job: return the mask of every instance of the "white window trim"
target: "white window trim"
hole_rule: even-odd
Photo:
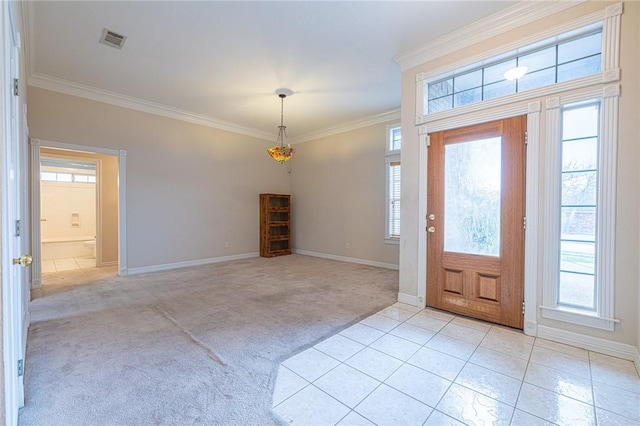
[[[619,321],[614,318],[614,292],[616,188],[617,132],[618,100],[620,92],[620,84],[616,84],[567,96],[554,97],[546,100],[547,135],[545,148],[547,168],[545,191],[544,267],[543,272],[543,304],[541,308],[543,317],[606,330],[613,331],[615,323]],[[559,261],[560,197],[560,176],[561,112],[562,106],[592,100],[600,100],[600,128],[598,154],[597,223],[596,230],[596,313],[592,314],[583,311],[557,307],[557,292]]]
[[[390,197],[389,189],[390,185],[390,164],[393,162],[401,162],[401,150],[390,150],[391,142],[391,129],[402,127],[400,123],[386,125],[386,136],[385,171],[386,178],[385,195],[385,234],[384,243],[391,244],[399,245],[399,237],[392,237],[390,233],[389,223],[390,217],[390,207],[389,203]]]
[[[540,231],[544,222],[544,213],[539,206],[540,158],[540,124],[541,106],[538,100],[527,103],[528,94],[539,89],[495,99],[496,103],[495,108],[489,110],[486,103],[474,104],[428,116],[421,115],[423,102],[423,80],[455,69],[459,66],[475,62],[532,42],[553,36],[555,31],[559,34],[600,20],[604,21],[603,30],[602,72],[598,75],[583,78],[570,82],[553,85],[553,95],[582,87],[586,88],[591,87],[595,94],[602,93],[604,84],[619,81],[621,72],[619,68],[620,25],[623,3],[616,3],[602,10],[582,17],[563,25],[526,39],[517,41],[511,45],[480,54],[467,60],[462,64],[455,64],[417,75],[416,124],[425,124],[418,127],[419,139],[418,225],[413,229],[418,235],[418,259],[426,259],[426,217],[428,200],[426,198],[428,133],[456,128],[519,115],[527,114],[527,130],[528,136],[526,168],[526,214],[529,219],[525,230],[524,329],[525,334],[535,336],[538,332],[538,276],[540,241]],[[428,265],[421,260],[418,264],[418,282],[425,283]],[[426,298],[426,285],[418,285],[417,298],[424,302]],[[570,102],[578,101],[570,96],[564,96],[563,100]],[[612,272],[614,267],[614,258],[607,259]],[[613,257],[614,242],[610,242],[610,253]],[[579,82],[578,87],[569,86],[575,82]],[[536,93],[535,97],[542,97],[544,93]],[[615,110],[617,117],[617,97]],[[617,126],[614,130],[617,138]],[[617,172],[613,168],[610,173]]]
[[[623,10],[623,3],[616,3],[600,11],[592,13],[526,38],[504,45],[499,48],[470,57],[444,68],[436,69],[416,75],[416,111],[415,124],[419,125],[435,121],[468,114],[514,102],[520,102],[595,85],[618,81],[620,77],[619,60],[620,16]],[[556,36],[593,24],[603,21],[602,41],[603,45],[602,54],[602,72],[593,75],[500,97],[455,108],[431,114],[424,110],[424,83],[438,79],[443,75],[449,74],[458,69],[463,69],[486,59],[501,55]],[[614,45],[608,44],[614,41]]]

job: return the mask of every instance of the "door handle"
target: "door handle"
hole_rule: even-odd
[[[24,267],[28,266],[32,264],[33,259],[31,255],[26,254],[18,258],[14,258],[12,261],[13,265],[19,265]]]
[[[434,233],[436,229],[435,226],[429,226],[427,229],[428,232],[430,233]]]

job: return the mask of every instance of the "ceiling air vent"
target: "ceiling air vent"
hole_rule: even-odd
[[[116,33],[105,28],[103,31],[102,36],[100,40],[101,43],[115,48],[121,49],[127,37]]]

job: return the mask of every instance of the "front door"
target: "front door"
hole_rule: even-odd
[[[521,329],[523,325],[524,263],[525,160],[526,152],[525,145],[526,115],[473,126],[430,134],[428,153],[427,216],[427,305],[449,311]]]

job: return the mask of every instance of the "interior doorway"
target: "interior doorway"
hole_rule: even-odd
[[[66,155],[50,149],[42,148],[40,160],[40,184],[41,266],[43,274],[73,270],[94,268],[98,265],[96,249],[102,243],[102,234],[97,232],[101,228],[100,217],[97,213],[101,208],[98,195],[101,183],[100,179],[101,159],[80,158],[73,155]]]
[[[517,328],[523,329],[524,275],[524,239],[526,150],[525,145],[526,115],[477,125],[430,134],[428,162],[427,213],[427,305]]]
[[[119,274],[126,275],[126,266],[122,262],[125,244],[122,217],[124,198],[124,151],[86,147],[32,139],[31,143],[32,213],[32,244],[33,250],[32,289],[40,288],[48,274],[114,266]]]

